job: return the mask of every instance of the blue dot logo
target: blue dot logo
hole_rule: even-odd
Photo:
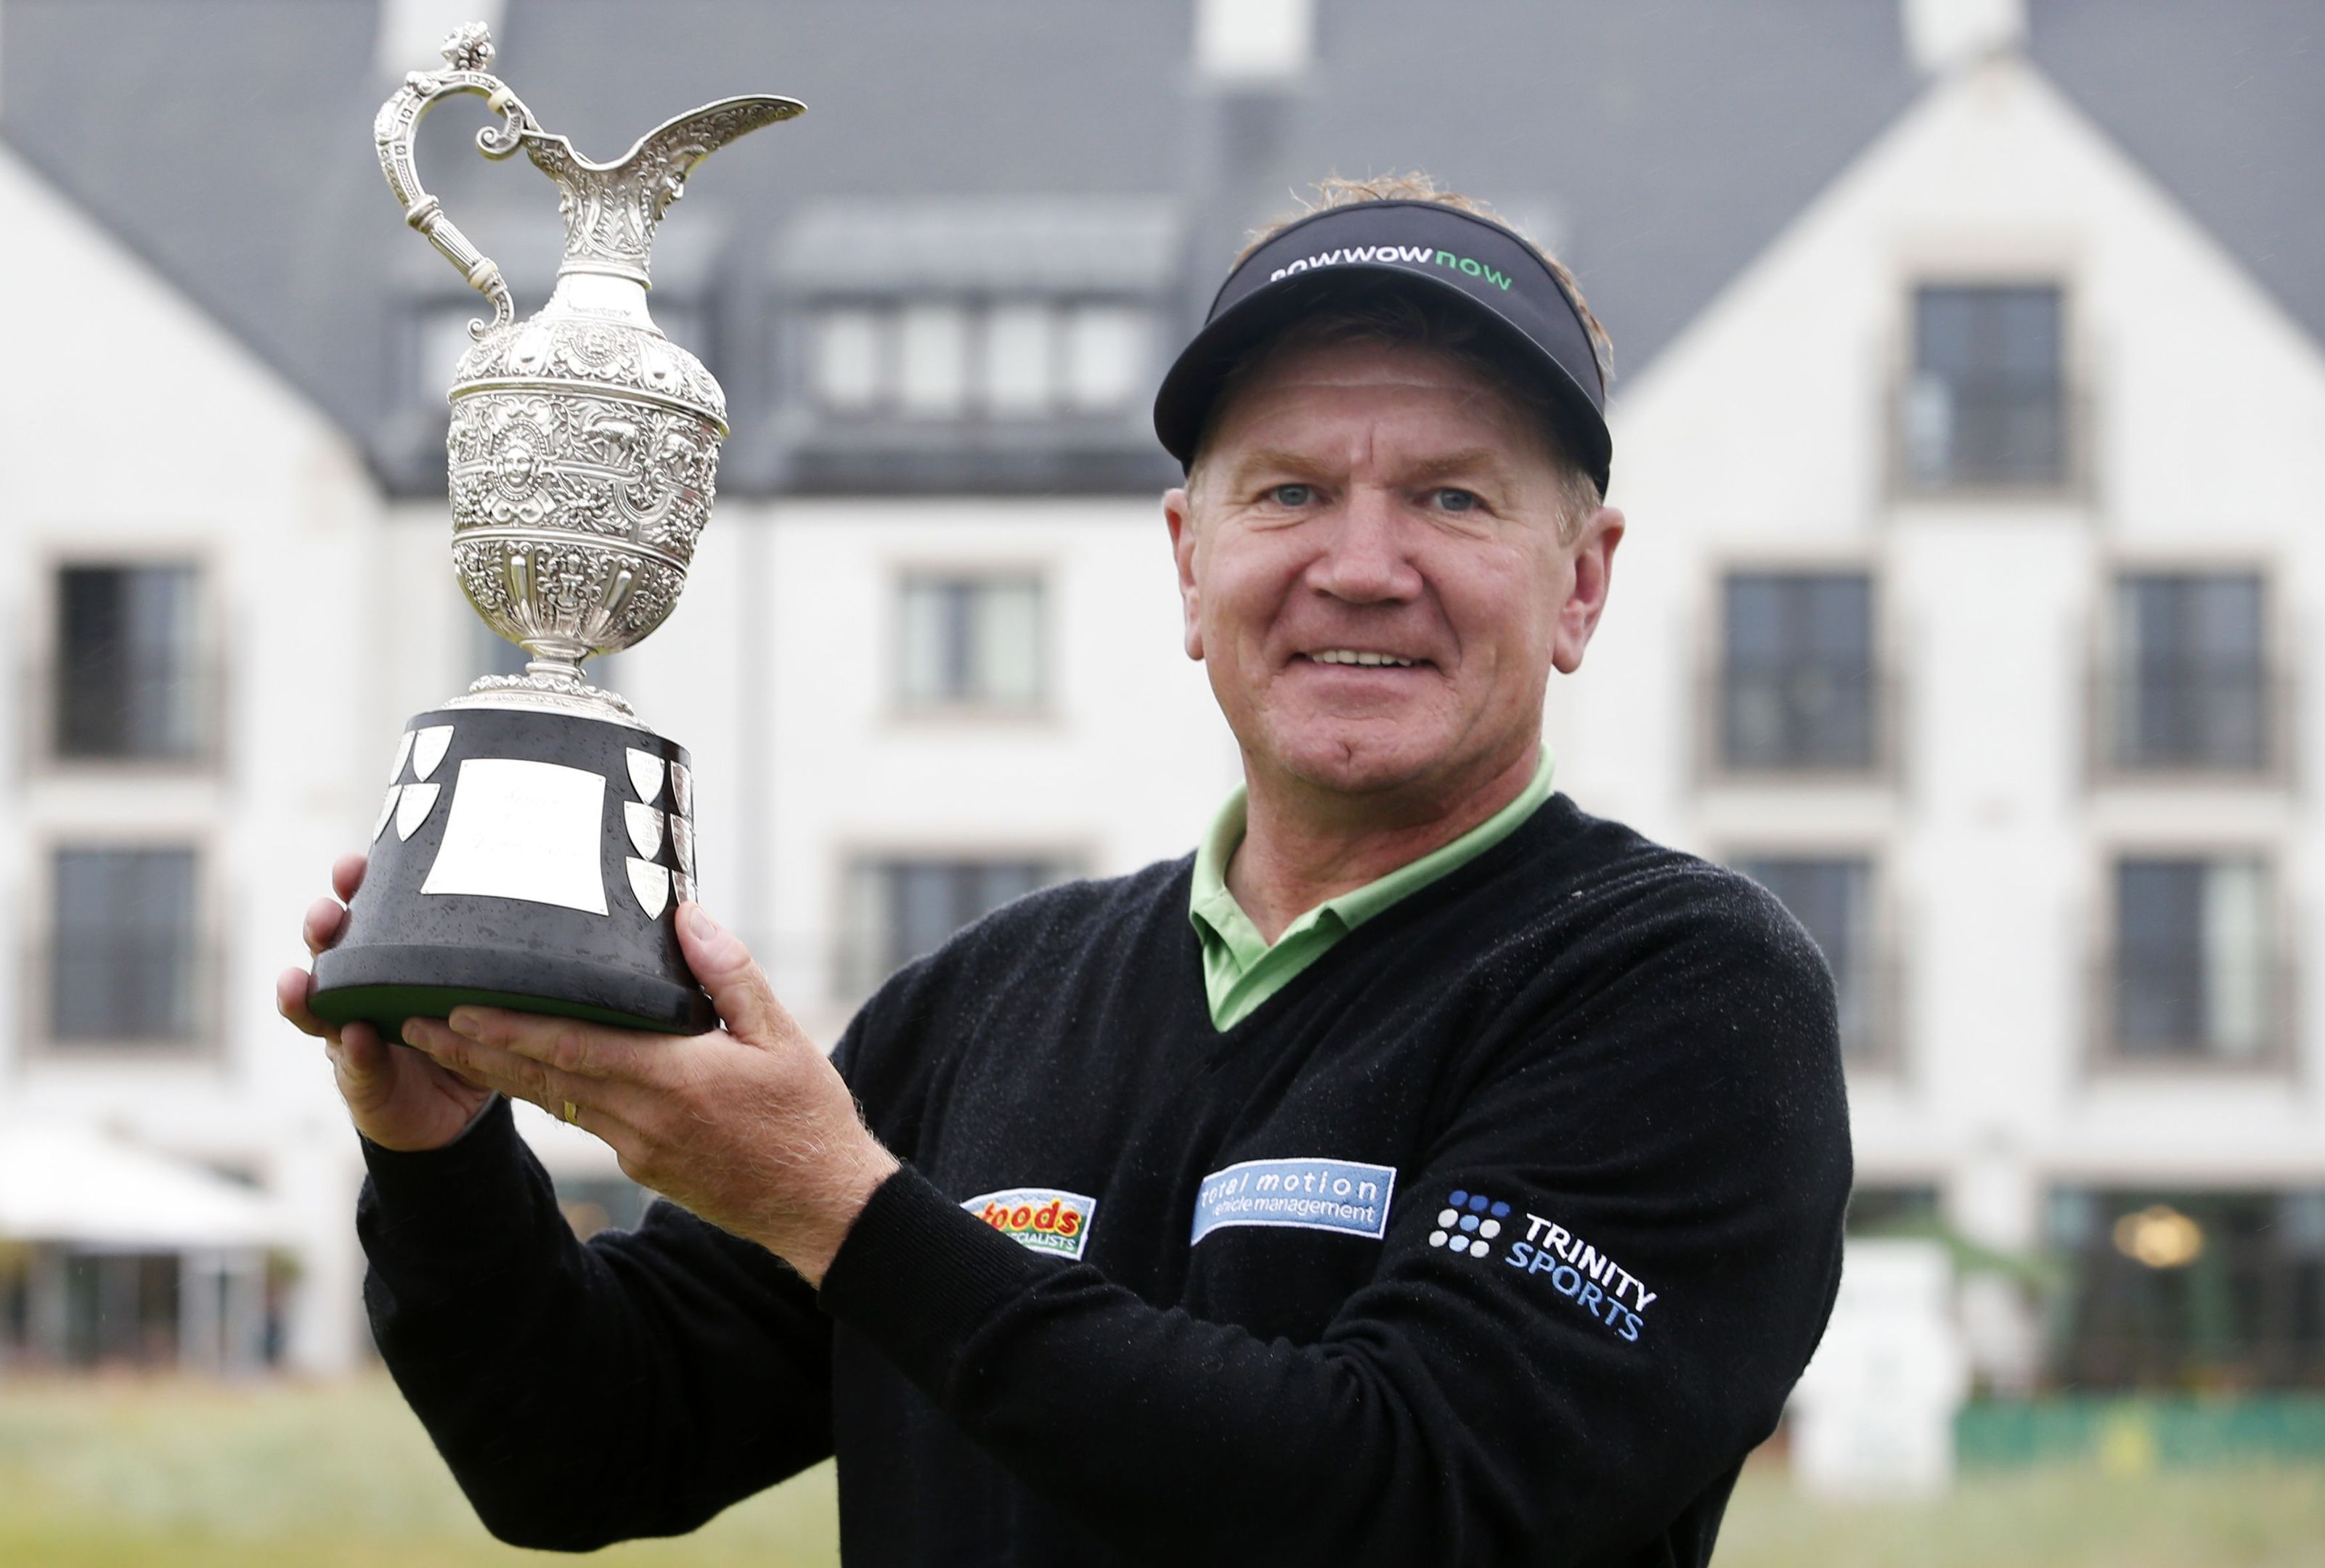
[[[1435,1215],[1436,1226],[1426,1238],[1430,1246],[1480,1261],[1491,1256],[1502,1231],[1502,1219],[1513,1213],[1510,1203],[1492,1200],[1488,1195],[1460,1189],[1450,1193],[1446,1207]]]

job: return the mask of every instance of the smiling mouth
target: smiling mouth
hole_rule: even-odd
[[[1301,656],[1314,662],[1329,665],[1371,667],[1410,668],[1428,661],[1374,651],[1341,649],[1333,649],[1309,653]]]

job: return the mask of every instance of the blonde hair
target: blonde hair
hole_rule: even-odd
[[[1211,405],[1213,420],[1264,364],[1283,351],[1328,345],[1421,348],[1455,363],[1497,388],[1542,436],[1561,479],[1561,539],[1570,542],[1603,503],[1601,490],[1561,438],[1557,409],[1538,379],[1467,312],[1439,307],[1385,279],[1373,287],[1354,289],[1256,346],[1224,378]],[[1567,291],[1588,333],[1603,378],[1611,376],[1611,346],[1568,268],[1477,198],[1440,189],[1426,173],[1411,172],[1364,180],[1331,177],[1317,184],[1306,210],[1281,218],[1254,235],[1237,257],[1237,263],[1284,228],[1316,212],[1373,200],[1427,201],[1472,214],[1511,228],[1552,272]],[[1190,466],[1190,484],[1210,436],[1208,420]]]

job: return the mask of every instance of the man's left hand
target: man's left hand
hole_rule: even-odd
[[[721,1228],[768,1248],[817,1286],[868,1196],[899,1165],[864,1125],[845,1081],[778,1001],[766,977],[739,940],[690,902],[678,911],[677,927],[685,957],[727,1026],[695,1038],[663,1037],[537,1015],[464,1005],[446,1021],[408,1019],[403,1037],[415,1047],[471,1082],[532,1102],[598,1137],[615,1149],[625,1174]]]

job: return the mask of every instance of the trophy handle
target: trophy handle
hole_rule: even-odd
[[[419,123],[440,99],[460,94],[481,96],[504,124],[480,128],[476,142],[484,155],[496,160],[510,157],[539,126],[533,114],[505,85],[485,69],[495,50],[485,24],[474,23],[455,29],[441,49],[449,69],[412,72],[380,110],[374,125],[378,157],[391,191],[404,208],[405,221],[431,242],[494,307],[493,319],[468,323],[470,337],[479,339],[514,322],[514,300],[499,269],[443,213],[438,198],[424,190],[415,171],[414,141]]]

